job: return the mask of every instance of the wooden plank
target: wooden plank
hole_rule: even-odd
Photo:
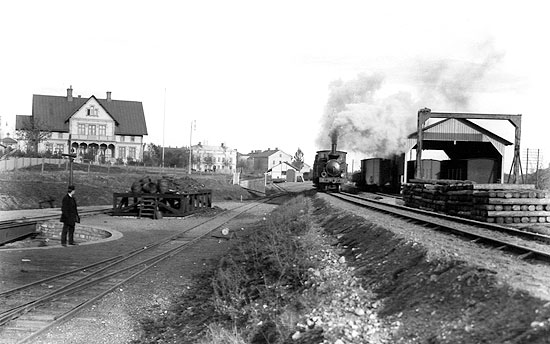
[[[490,204],[511,205],[545,205],[550,204],[550,198],[487,198],[483,204]]]
[[[490,190],[528,190],[535,189],[535,185],[533,184],[499,184],[493,183],[495,184],[473,184],[474,191],[475,190],[481,190],[485,189]]]
[[[505,217],[509,216],[514,217],[514,216],[525,217],[536,217],[543,216],[547,217],[550,216],[550,211],[487,211],[487,216],[490,217]]]

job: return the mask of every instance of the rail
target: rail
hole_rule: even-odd
[[[443,232],[456,234],[470,239],[475,242],[491,245],[499,249],[517,253],[521,259],[530,258],[550,262],[550,248],[547,247],[550,242],[550,236],[527,232],[508,227],[461,218],[387,203],[371,199],[367,199],[351,194],[344,193],[336,194],[329,194],[334,197],[353,204],[422,224]],[[544,245],[537,243],[542,241]]]

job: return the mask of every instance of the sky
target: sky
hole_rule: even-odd
[[[109,90],[113,99],[143,102],[148,131],[145,142],[174,147],[195,144],[224,145],[242,152],[279,148],[292,156],[300,148],[307,164],[312,164],[316,150],[330,149],[330,130],[338,129],[338,149],[350,151],[349,160],[358,168],[360,160],[401,148],[406,135],[416,130],[416,116],[420,108],[426,107],[438,112],[460,112],[522,114],[521,150],[540,149],[547,166],[550,161],[548,98],[550,48],[547,37],[550,27],[544,1],[488,1],[217,1],[34,1],[2,2],[0,6],[0,110],[3,132],[13,130],[16,115],[32,115],[32,94],[64,95],[71,85],[75,96],[104,98]],[[509,141],[514,142],[514,129],[507,121],[486,121],[481,124]],[[509,148],[506,159],[509,165],[512,152]],[[191,121],[196,121],[195,131],[191,131]]]

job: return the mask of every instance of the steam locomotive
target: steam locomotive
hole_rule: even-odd
[[[313,184],[319,191],[334,191],[339,192],[341,185],[345,183],[346,181],[347,168],[346,159],[347,152],[336,150],[336,145],[334,142],[330,150],[325,150],[317,151],[314,162],[312,176]]]

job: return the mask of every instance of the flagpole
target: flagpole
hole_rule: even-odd
[[[192,137],[193,127],[195,120],[191,121],[190,132],[190,137],[189,154],[188,174],[190,175],[191,174],[192,166],[191,168],[192,160]]]
[[[164,170],[164,160],[165,154],[164,156],[165,150],[165,124],[166,106],[166,89],[165,87],[164,94],[164,105],[163,124],[163,131],[162,150],[162,167]]]

